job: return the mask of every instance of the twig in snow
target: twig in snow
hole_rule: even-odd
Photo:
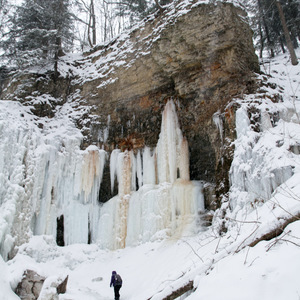
[[[251,247],[248,247],[246,255],[244,262],[244,266],[246,264],[248,255],[250,248]]]
[[[242,223],[251,223],[258,224],[256,223],[261,224],[261,222],[259,221],[243,221],[234,219],[227,217],[225,218],[228,220]]]
[[[217,252],[217,250],[222,237],[220,235],[220,237],[217,244],[215,251],[216,254]]]
[[[243,245],[245,241],[249,238],[257,231],[259,227],[257,226],[253,232],[243,240],[237,248],[235,252],[236,253],[237,253],[241,250],[239,248]],[[243,246],[242,248],[244,248]]]
[[[270,246],[267,248],[266,252],[268,252],[273,246],[277,244],[277,242],[278,242],[283,239],[283,237],[287,235],[287,234],[291,232],[292,231],[289,231],[285,233],[281,238],[276,238],[271,244],[270,242]]]
[[[204,261],[197,253],[194,249],[187,241],[183,240],[183,242],[185,242],[192,250],[195,255],[204,263]]]

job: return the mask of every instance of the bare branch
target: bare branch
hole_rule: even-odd
[[[183,240],[183,242],[185,242],[191,249],[196,256],[204,263],[203,259],[202,259],[194,249],[187,241]]]
[[[155,0],[156,5],[159,9],[161,14],[164,10],[163,7],[160,5],[158,0]]]

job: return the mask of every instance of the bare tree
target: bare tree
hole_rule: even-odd
[[[291,60],[292,65],[297,65],[298,63],[298,62],[293,45],[291,39],[289,31],[287,27],[285,17],[283,12],[282,7],[279,1],[276,1],[276,5],[278,9],[281,22],[283,28],[284,34],[286,40],[287,46],[288,49],[290,54]]]
[[[82,14],[82,12],[86,15],[85,21],[83,17],[79,17],[74,14],[74,19],[79,22],[85,25],[86,29],[85,38],[90,47],[91,47],[95,46],[97,42],[96,25],[96,16],[95,9],[94,0],[89,0],[89,2],[83,1],[85,0],[81,0],[79,1],[75,1],[75,3],[79,9]]]
[[[92,0],[90,1],[89,14],[88,32],[88,40],[91,47],[95,46],[96,44],[96,19],[95,10],[94,1]],[[91,39],[90,32],[92,29],[92,41]]]

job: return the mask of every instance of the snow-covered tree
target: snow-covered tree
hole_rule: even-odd
[[[8,0],[0,0],[0,41],[3,37],[3,36],[5,33],[6,26],[5,25],[8,21],[9,17],[9,13],[11,8],[11,5]]]
[[[71,46],[73,39],[71,14],[69,12],[69,0],[25,0],[22,5],[17,7],[15,14],[11,16],[9,30],[2,42],[2,46],[5,51],[6,56],[14,61],[18,67],[25,68],[32,65],[39,65],[51,62],[54,66],[55,75],[57,75],[57,64],[59,56],[63,54],[64,50]]]

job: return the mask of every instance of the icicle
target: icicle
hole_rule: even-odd
[[[127,194],[130,194],[131,188],[131,154],[130,152],[126,150],[125,152],[119,154],[118,157],[118,173],[119,191],[119,195],[122,199],[122,197]]]
[[[110,126],[111,119],[110,115],[108,115],[107,122],[107,126],[104,130],[103,137],[103,142],[106,143],[107,139],[108,139]]]
[[[262,131],[267,130],[271,128],[272,128],[272,124],[270,118],[270,117],[267,111],[263,111],[261,114],[261,129]]]
[[[63,216],[63,224],[58,224],[64,231],[64,244],[96,242],[103,247],[113,249],[170,236],[176,232],[183,232],[185,228],[194,224],[200,207],[201,189],[189,180],[189,161],[188,144],[180,129],[174,103],[170,101],[166,105],[162,118],[161,132],[156,149],[152,150],[146,147],[135,154],[131,151],[122,152],[117,149],[110,154],[110,176],[112,193],[117,179],[118,185],[118,195],[104,204],[99,204],[99,192],[105,163],[106,153],[95,146],[90,146],[84,151],[80,150],[81,136],[66,135],[62,138],[50,135],[33,138],[30,131],[16,130],[12,154],[8,151],[11,141],[7,138],[9,131],[4,134],[5,142],[0,145],[0,150],[7,152],[7,158],[0,154],[0,164],[7,175],[0,177],[0,183],[8,189],[14,185],[13,195],[9,195],[5,190],[5,199],[10,196],[11,210],[11,219],[7,221],[0,233],[0,239],[4,244],[0,250],[5,256],[13,244],[9,240],[10,235],[17,237],[19,244],[32,227],[34,234],[50,234],[56,237],[57,227],[57,218]],[[24,173],[34,179],[26,184],[26,191],[22,187],[24,181]],[[4,192],[0,185],[0,193]]]
[[[181,145],[180,151],[179,162],[179,166],[180,178],[183,180],[189,181],[190,180],[189,169],[189,154],[188,143],[186,139],[187,138],[183,138]]]
[[[151,151],[149,147],[145,147],[144,149],[143,156],[143,184],[155,184],[155,177],[156,179],[155,172],[155,154],[151,155]]]
[[[195,232],[197,228],[196,220],[199,212],[204,210],[204,199],[202,191],[203,188],[201,182],[178,180],[175,184],[166,183],[159,185],[144,185],[140,190],[133,194],[129,202],[127,227],[126,246],[132,246],[136,245],[140,242],[146,242],[157,239],[164,238],[175,235],[179,237],[186,232]]]
[[[236,112],[236,126],[237,138],[238,138],[246,134],[249,126],[250,125],[250,121],[248,117],[247,110],[247,108],[242,106]]]
[[[90,194],[95,183],[95,180],[100,177],[100,162],[99,149],[95,146],[89,146],[83,156],[83,164],[81,178],[82,178],[81,185],[81,189],[84,193],[85,195],[84,199],[84,203],[87,203],[88,199],[88,197]],[[101,172],[102,173],[102,169]],[[102,174],[101,175],[102,178]]]
[[[136,191],[137,181],[136,183],[137,175],[137,160],[133,152],[134,151],[130,151],[131,170],[131,191]]]
[[[223,142],[223,123],[220,111],[217,111],[217,112],[213,114],[213,120],[215,124],[219,131],[220,139],[221,137],[221,142]]]
[[[178,161],[178,157],[180,154],[180,150],[182,139],[182,134],[180,129],[178,120],[175,108],[173,101],[169,101],[166,105],[163,115],[161,128],[161,132],[159,138],[157,146],[157,167],[158,171],[159,183],[166,182],[174,183],[177,178]]]

